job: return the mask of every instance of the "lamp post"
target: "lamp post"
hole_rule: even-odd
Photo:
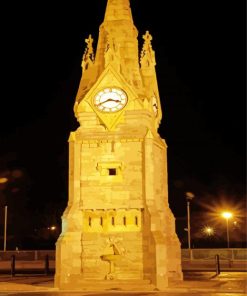
[[[229,230],[229,219],[232,218],[233,214],[230,212],[224,211],[226,212],[222,212],[221,216],[226,219],[226,223],[227,237],[227,247],[228,249],[230,245]]]
[[[190,219],[190,203],[195,196],[194,195],[192,192],[186,192],[187,208],[187,226],[188,242],[188,247],[190,255],[190,260],[191,258],[191,236]]]
[[[7,234],[7,206],[5,206],[5,210],[4,213],[5,211],[4,220],[4,251],[6,251]]]
[[[5,206],[4,209],[4,243],[3,250],[6,251],[6,246],[7,230],[7,206]],[[4,177],[0,177],[0,184],[4,184],[8,182],[9,180],[8,178]]]

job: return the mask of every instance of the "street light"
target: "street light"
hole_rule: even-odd
[[[208,236],[210,236],[214,235],[214,229],[213,228],[209,226],[205,226],[202,231],[203,231],[204,234]]]
[[[0,184],[3,184],[8,182],[8,178],[4,177],[1,177],[0,180]]]
[[[187,208],[187,225],[188,241],[188,248],[190,252],[191,246],[191,241],[190,224],[190,204],[191,200],[195,197],[193,193],[191,192],[186,192]]]
[[[3,250],[6,251],[6,247],[7,231],[7,206],[5,206],[4,209],[4,243]],[[9,180],[8,178],[4,177],[0,177],[0,184],[4,184],[8,182]]]
[[[226,219],[226,223],[227,235],[227,247],[228,249],[230,244],[229,233],[229,219],[233,217],[233,214],[230,212],[224,211],[226,212],[222,212],[221,215],[222,217]]]
[[[56,230],[56,226],[53,225],[46,228],[49,230],[54,231]]]

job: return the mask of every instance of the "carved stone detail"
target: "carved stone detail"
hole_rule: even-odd
[[[145,34],[145,35],[142,36],[144,40],[143,48],[142,48],[140,60],[141,66],[143,68],[147,67],[154,66],[156,65],[155,56],[155,54],[152,48],[151,41],[152,41],[152,37],[148,30]]]
[[[83,71],[87,70],[90,65],[94,63],[95,58],[94,57],[94,52],[92,44],[93,44],[93,39],[91,35],[91,33],[89,36],[85,41],[87,45],[84,52],[82,60],[82,64],[81,65],[83,69]]]
[[[115,70],[119,71],[120,67],[120,50],[119,46],[116,42],[114,38],[113,38],[108,34],[106,37],[106,45],[104,54],[105,60],[105,67],[110,63],[112,64],[115,69]]]

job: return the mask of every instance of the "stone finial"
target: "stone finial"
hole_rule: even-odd
[[[156,63],[155,58],[155,54],[152,48],[152,46],[151,42],[153,38],[149,32],[150,31],[146,31],[145,35],[142,36],[144,40],[143,48],[142,48],[140,60],[141,66],[143,68],[153,66],[155,66]]]
[[[83,55],[82,62],[81,67],[82,65],[83,71],[87,70],[90,65],[94,63],[94,52],[92,44],[93,44],[93,37],[92,39],[91,33],[89,36],[85,41],[87,45]]]
[[[148,32],[150,31],[146,31],[145,35],[142,36],[145,41],[145,43],[149,43],[151,46],[151,42],[153,38],[152,37],[150,33]]]

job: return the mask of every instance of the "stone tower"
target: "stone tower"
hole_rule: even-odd
[[[61,289],[73,289],[77,290],[92,289],[162,289],[168,286],[168,278],[182,279],[180,244],[176,235],[174,217],[169,207],[168,198],[166,144],[157,132],[162,116],[161,107],[155,68],[155,56],[151,43],[152,37],[148,31],[143,36],[143,45],[141,53],[138,52],[138,32],[133,22],[129,0],[108,0],[104,20],[100,27],[96,54],[93,48],[93,40],[91,34],[86,40],[86,47],[82,60],[82,75],[74,107],[75,115],[80,125],[77,130],[71,133],[69,139],[69,197],[67,207],[62,217],[62,232],[56,244],[56,265],[55,286]]]

